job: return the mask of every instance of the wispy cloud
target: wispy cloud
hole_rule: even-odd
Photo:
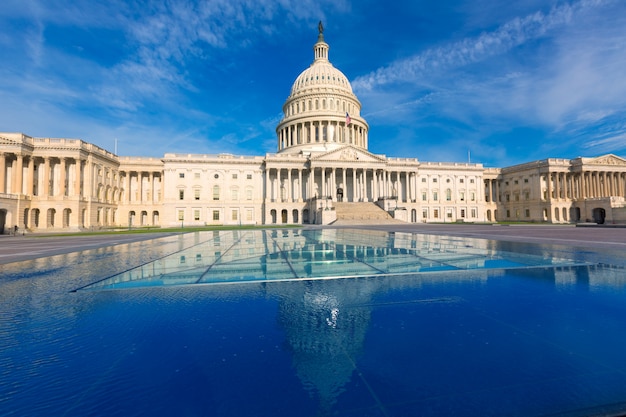
[[[532,39],[542,36],[551,30],[571,21],[572,17],[583,13],[589,9],[607,2],[603,0],[582,0],[572,4],[566,4],[553,8],[549,13],[537,12],[527,16],[513,19],[492,32],[486,32],[475,38],[467,39],[445,46],[427,50],[420,54],[400,60],[366,75],[356,78],[352,84],[353,88],[358,92],[368,90],[391,83],[417,83],[422,76],[431,76],[432,73],[481,61],[491,56],[501,54]]]

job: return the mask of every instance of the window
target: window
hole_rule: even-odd
[[[184,200],[184,190],[180,189],[182,190],[179,190],[179,200]]]
[[[528,218],[530,217],[530,211],[529,209],[525,209],[525,217]]]
[[[461,178],[460,181],[461,185],[462,184],[464,183],[464,179]]]
[[[214,221],[219,221],[220,217],[219,215],[219,211],[217,210],[213,210],[212,216]]]
[[[194,209],[194,219],[195,221],[199,221],[200,219],[200,210],[196,209],[195,211]]]
[[[472,192],[470,194],[471,201],[475,201],[475,194],[476,193]]]
[[[525,178],[524,181],[524,183],[528,183],[529,182],[527,178]]]
[[[439,192],[435,191],[433,193],[433,201],[438,201],[438,193]]]
[[[185,178],[185,176],[184,172],[180,172],[179,174],[179,178]]]
[[[179,221],[183,221],[184,219],[184,210],[178,210],[178,219]]]
[[[433,183],[437,183],[437,178],[433,178]]]
[[[180,257],[180,264],[185,264],[186,262],[186,256],[182,255]]]
[[[524,194],[524,196],[525,200],[529,200],[530,199],[530,195],[529,191],[525,191]]]
[[[428,217],[428,209],[422,209],[422,217],[425,219],[429,218]]]
[[[434,209],[433,213],[433,217],[435,218],[439,218],[439,211],[438,209]]]
[[[465,194],[464,192],[460,192],[460,201],[465,201]]]
[[[422,201],[427,201],[427,194],[426,192],[422,192]]]
[[[215,185],[213,188],[213,200],[219,200],[220,196],[220,189],[218,185]]]
[[[246,221],[252,221],[253,219],[253,210],[251,209],[247,209],[246,214]]]
[[[465,209],[461,209],[460,212],[460,216],[461,218],[465,218],[466,217],[465,214]]]
[[[236,210],[232,210],[231,213],[231,219],[234,221],[238,220],[238,211]]]
[[[239,174],[236,173],[232,174],[232,179],[238,179],[238,175]]]
[[[451,189],[446,189],[446,201],[451,201]]]
[[[426,178],[422,178],[422,183],[423,183],[427,182],[427,179]]]
[[[471,211],[471,216],[472,218],[476,218],[477,216],[477,210],[474,208],[472,208]]]
[[[470,179],[470,183],[473,184],[474,184],[474,179]]]
[[[238,193],[238,189],[237,187],[233,187],[232,189],[231,187],[231,199],[236,201],[237,200],[239,199]]]
[[[450,183],[451,180],[448,178],[446,181],[446,183]]]
[[[247,174],[246,177],[247,180],[252,180],[252,174]]]
[[[506,212],[506,217],[509,218],[510,218],[510,210],[507,209]]]
[[[515,180],[514,183],[516,185],[518,185],[519,181],[518,183],[518,180]]]
[[[214,174],[214,178],[217,179],[219,179],[219,174]]]
[[[200,191],[201,190],[198,189],[194,190],[194,198],[195,200],[199,200],[200,198]]]
[[[248,200],[252,200],[253,196],[253,192],[252,188],[247,188],[246,191],[246,199]]]

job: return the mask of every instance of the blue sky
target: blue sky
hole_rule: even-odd
[[[161,157],[165,152],[259,155],[276,151],[275,127],[282,116],[281,109],[294,80],[312,61],[318,21],[323,19],[331,62],[350,79],[363,106],[362,113],[370,125],[370,152],[433,161],[471,162],[500,167],[549,157],[571,158],[612,153],[626,157],[626,0],[448,0],[440,2],[429,0],[292,0],[118,1],[4,0],[0,12],[0,131],[21,132],[32,136],[79,138],[114,152],[116,140],[119,155]]]

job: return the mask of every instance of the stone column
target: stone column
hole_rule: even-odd
[[[352,202],[356,202],[358,197],[357,194],[356,174],[356,169],[354,166],[352,169],[352,183],[353,181],[352,188]]]
[[[149,200],[150,204],[154,204],[154,175],[153,171],[148,173],[148,177],[149,185],[148,183]]]
[[[27,169],[26,190],[25,194],[28,195],[33,195],[34,177],[34,157],[31,155],[29,158]]]
[[[0,193],[5,193],[6,191],[6,186],[5,188],[6,180],[6,156],[4,153],[0,152]]]
[[[298,169],[298,202],[302,202],[303,200],[303,192],[302,173],[302,169]]]
[[[60,159],[60,166],[59,195],[61,196],[65,196],[66,194],[66,160],[63,156]]]
[[[17,158],[14,165],[15,167],[14,171],[12,193],[17,194],[22,194],[23,190],[23,154],[16,154]]]
[[[286,197],[289,202],[293,202],[293,186],[291,173],[291,169],[290,167],[287,171],[287,190]]]
[[[327,195],[326,182],[326,172],[325,174],[326,169],[327,168],[323,167],[321,169],[321,186],[320,197],[323,197],[321,198],[326,199]]]
[[[44,157],[43,160],[43,180],[40,189],[39,195],[44,197],[48,197],[49,195],[49,187],[50,177],[49,179],[50,170],[49,157]]]
[[[74,185],[74,195],[78,197],[80,197],[81,172],[82,160],[78,158],[75,159],[74,169],[75,173],[74,176],[75,180]]]

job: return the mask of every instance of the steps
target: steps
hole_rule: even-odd
[[[354,224],[362,224],[367,223],[374,224],[395,223],[393,224],[404,223],[395,219],[388,213],[372,202],[335,202],[333,204],[336,214],[336,221],[332,223],[333,225]]]

